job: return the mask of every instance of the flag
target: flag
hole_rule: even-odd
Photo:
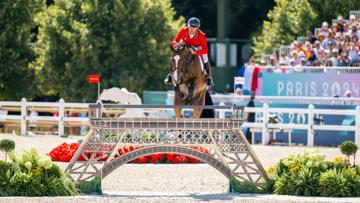
[[[246,66],[244,74],[245,82],[244,86],[243,87],[244,90],[250,90],[248,91],[256,90],[258,81],[259,68],[256,66],[257,67],[251,66]]]
[[[237,71],[236,71],[234,79],[234,83],[235,89],[239,88],[242,89],[244,84],[245,84],[245,79],[244,74],[245,70],[245,66],[240,67]]]

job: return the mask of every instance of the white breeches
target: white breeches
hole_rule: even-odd
[[[202,58],[204,63],[207,63],[208,61],[208,54],[204,54],[199,56],[203,57]],[[196,49],[197,51],[202,49],[202,47],[200,46],[196,47],[194,47],[195,51]]]

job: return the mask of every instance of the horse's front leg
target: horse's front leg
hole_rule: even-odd
[[[193,118],[200,118],[201,114],[203,109],[199,108],[194,108],[193,111]]]

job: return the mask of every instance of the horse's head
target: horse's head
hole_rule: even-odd
[[[172,54],[170,60],[170,65],[172,69],[172,82],[175,87],[175,91],[181,91],[176,93],[180,93],[182,98],[185,99],[188,97],[189,93],[189,87],[191,86],[192,80],[189,73],[189,68],[192,64],[195,58],[195,56],[191,53],[190,49],[194,49],[190,46],[186,45],[182,45],[175,49],[170,45],[172,52]]]

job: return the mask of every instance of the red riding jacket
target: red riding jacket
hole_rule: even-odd
[[[201,55],[208,54],[208,50],[207,41],[205,34],[200,29],[191,40],[189,33],[189,29],[188,27],[184,27],[182,28],[181,28],[176,37],[173,39],[172,44],[174,46],[182,39],[185,43],[194,47],[201,47],[201,50],[196,51],[196,55]]]

